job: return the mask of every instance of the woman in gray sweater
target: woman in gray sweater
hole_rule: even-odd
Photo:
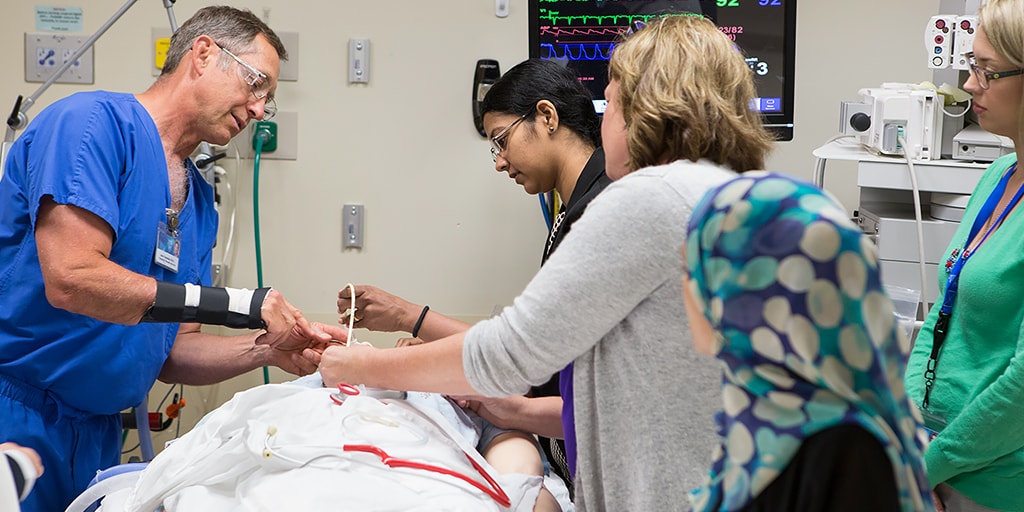
[[[686,506],[688,490],[699,484],[715,441],[710,418],[716,408],[718,381],[715,365],[699,358],[688,339],[680,288],[685,222],[704,192],[743,171],[762,168],[772,140],[748,106],[755,95],[751,72],[729,39],[705,18],[687,16],[658,19],[618,44],[610,62],[609,102],[602,127],[607,173],[614,181],[590,205],[522,294],[499,315],[461,333],[434,342],[398,350],[360,346],[327,348],[319,368],[325,384],[360,383],[375,387],[429,391],[452,394],[498,396],[521,394],[572,362],[574,370],[571,390],[563,389],[563,398],[575,408],[575,424],[564,426],[576,434],[576,505],[579,510],[675,510]]]

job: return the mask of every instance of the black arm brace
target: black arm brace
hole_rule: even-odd
[[[157,280],[157,291],[154,303],[142,318],[140,322],[175,322],[196,323],[227,326],[233,328],[261,329],[267,327],[261,316],[261,307],[270,288],[262,288],[252,291],[241,289],[219,288],[194,285],[187,285],[199,289],[198,301],[188,304],[186,285]],[[251,300],[238,304],[238,297],[247,297],[251,292]],[[231,297],[236,297],[236,304],[231,304]]]

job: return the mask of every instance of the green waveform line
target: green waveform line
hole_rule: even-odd
[[[604,15],[576,15],[560,16],[560,11],[548,11],[545,13],[539,14],[538,19],[543,20],[549,20],[552,26],[557,26],[559,20],[565,20],[565,25],[572,25],[574,20],[580,20],[584,25],[590,20],[595,20],[599,25],[604,23],[607,20],[611,20],[611,24],[616,25],[629,25],[633,20],[638,19],[645,23],[652,18],[659,18],[663,16],[702,16],[701,14],[695,13],[661,14],[640,14],[634,15],[626,14]],[[627,20],[623,23],[618,22],[621,17]],[[555,0],[542,0],[545,1],[557,1]],[[582,1],[580,0],[569,0],[572,1]]]

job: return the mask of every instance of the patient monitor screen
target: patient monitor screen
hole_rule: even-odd
[[[607,83],[607,65],[613,48],[621,33],[633,25],[666,15],[702,15],[712,20],[741,50],[754,73],[758,97],[750,107],[762,113],[767,126],[775,131],[782,140],[792,140],[795,39],[795,0],[529,0],[530,57],[563,61],[578,74],[595,99],[595,109],[602,114],[605,106],[604,89]]]

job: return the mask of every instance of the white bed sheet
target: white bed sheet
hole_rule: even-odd
[[[314,510],[376,510],[415,511],[420,510],[531,511],[542,481],[540,477],[498,474],[458,432],[434,410],[416,408],[403,400],[377,399],[366,396],[348,397],[342,406],[330,400],[330,390],[291,385],[265,385],[242,392],[204,418],[197,427],[165,449],[141,472],[136,486],[124,496],[110,496],[102,510],[152,512],[162,505],[169,512],[189,510],[247,511]],[[512,502],[507,509],[476,487],[453,477],[417,469],[387,468],[376,455],[341,451],[345,444],[370,444],[384,449],[392,457],[420,461],[455,470],[485,485],[485,481],[469,463],[467,454],[492,476]]]

